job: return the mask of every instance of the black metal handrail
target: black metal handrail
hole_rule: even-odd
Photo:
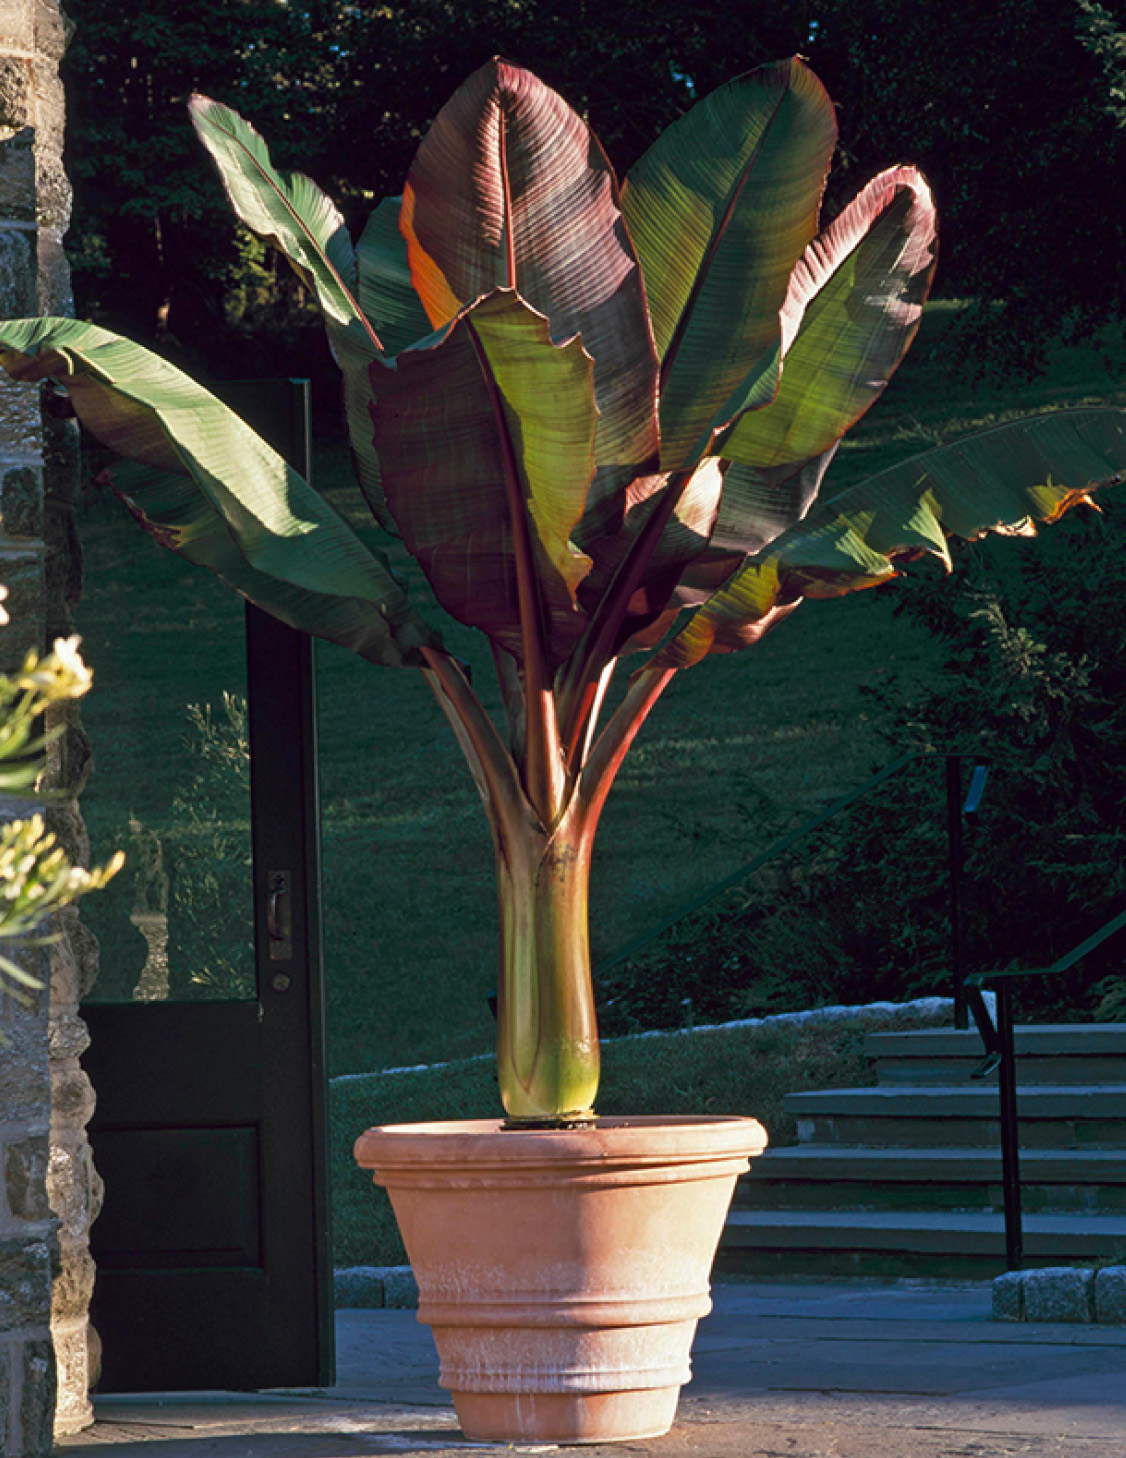
[[[906,751],[855,789],[845,794],[804,823],[780,837],[767,848],[671,912],[662,921],[602,961],[593,969],[596,978],[638,953],[687,916],[693,914],[742,881],[917,760],[939,758],[930,751]],[[948,860],[948,891],[951,949],[951,967],[955,1027],[968,1027],[964,986],[963,928],[961,911],[963,860],[962,830],[964,817],[975,812],[980,802],[988,772],[987,764],[978,759],[964,801],[962,797],[962,763],[968,756],[957,754],[942,754],[945,766]]]
[[[1014,968],[974,973],[964,979],[965,998],[985,1048],[985,1058],[970,1076],[981,1080],[996,1070],[998,1074],[1006,1251],[1008,1270],[1019,1270],[1023,1263],[1023,1230],[1020,1173],[1015,1040],[1013,1016],[1013,981],[1022,978],[1055,975],[1065,972],[1126,925],[1126,910],[1117,914],[1077,946],[1046,968]],[[991,1017],[982,989],[996,982],[996,1023]]]

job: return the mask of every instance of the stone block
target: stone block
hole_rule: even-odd
[[[36,238],[33,230],[0,227],[0,306],[6,317],[18,318],[35,316],[37,312],[37,296],[38,260],[36,254]],[[6,446],[13,443],[4,437]]]
[[[410,1309],[418,1307],[418,1287],[410,1267],[361,1266],[349,1268],[339,1268],[334,1273],[335,1303],[337,1309],[374,1309],[381,1308]]]
[[[46,1175],[48,1160],[48,1140],[45,1134],[14,1142],[7,1148],[4,1164],[4,1175],[9,1211],[18,1219],[28,1221],[43,1221],[49,1219],[51,1214],[46,1195]]]
[[[9,588],[5,606],[11,622],[0,628],[0,671],[18,668],[29,650],[42,649],[42,626],[44,579],[44,555],[41,548],[22,547],[0,550],[0,581]]]
[[[32,465],[37,468],[41,459],[41,419],[39,386],[33,383],[12,381],[4,376],[0,386],[0,438],[7,470]],[[36,481],[35,486],[38,499],[40,525],[42,525],[42,485]],[[0,248],[8,235],[0,228]],[[22,483],[16,480],[12,494],[16,496]],[[0,274],[0,287],[4,280]]]
[[[0,51],[11,50],[26,51],[33,49],[35,34],[35,7],[34,0],[5,0],[0,7]]]
[[[35,173],[34,134],[31,128],[27,127],[7,140],[0,140],[0,220],[35,223],[37,190]],[[6,65],[12,64],[0,56],[0,139],[7,129],[4,120]]]
[[[40,538],[43,532],[44,512],[42,475],[38,468],[27,465],[8,467],[0,473],[0,522],[4,536],[12,538],[24,537]],[[0,415],[0,434],[5,430],[7,422]],[[6,391],[1,399],[9,398]]]
[[[23,1451],[27,1458],[47,1457],[53,1451],[53,1435],[56,1389],[56,1370],[53,1349],[49,1339],[27,1342],[24,1351],[23,1378],[20,1405]]]
[[[56,62],[60,61],[74,33],[75,25],[66,15],[57,0],[31,0],[29,8],[34,21],[36,50],[44,57]],[[41,91],[46,90],[46,86],[41,85]],[[61,112],[61,100],[58,105]]]
[[[1097,1272],[1095,1278],[1095,1318],[1097,1322],[1109,1324],[1126,1324],[1126,1266],[1106,1267]]]
[[[36,281],[39,309],[43,315],[72,317],[75,311],[69,266],[61,247],[41,247]]]
[[[992,1320],[1018,1322],[1025,1320],[1022,1273],[1018,1271],[1005,1273],[995,1278],[992,1284]]]
[[[22,1006],[5,994],[0,994],[0,1031],[6,1040],[0,1059],[0,1106],[6,1123],[46,1127],[49,1105],[49,1086],[45,1029],[46,1015],[42,994],[35,995],[34,1005]]]
[[[410,1266],[387,1267],[384,1279],[384,1305],[389,1308],[404,1309],[414,1309],[418,1307],[419,1301],[418,1286]]]
[[[334,1300],[336,1309],[378,1309],[384,1307],[384,1292],[383,1275],[385,1267],[358,1266],[349,1268],[337,1268],[334,1272]]]
[[[30,62],[22,58],[10,56],[0,56],[0,134],[26,131],[32,122],[32,91]]]
[[[75,959],[77,974],[77,995],[79,1002],[92,990],[96,983],[99,970],[99,946],[97,937],[79,917],[68,928],[68,940],[71,953]]]
[[[0,1453],[7,1455],[14,1446],[14,1436],[11,1432],[12,1417],[11,1408],[12,1384],[11,1357],[13,1351],[17,1350],[15,1342],[5,1343],[0,1339]]]
[[[0,1240],[0,1332],[17,1331],[21,1328],[48,1325],[50,1313],[50,1250],[45,1240],[11,1239]]]
[[[56,1121],[79,1128],[84,1127],[94,1112],[95,1096],[89,1079],[76,1060],[66,1060],[62,1066],[53,1069],[53,1113]]]
[[[71,217],[72,190],[60,158],[48,155],[42,159],[38,171],[36,194],[37,210],[40,226],[61,237],[66,231]],[[69,293],[69,277],[66,285]]]
[[[1023,1295],[1026,1320],[1033,1322],[1090,1323],[1094,1318],[1094,1272],[1087,1268],[1058,1267],[1023,1271]]]
[[[87,1025],[81,1017],[73,1012],[56,1014],[52,1013],[49,1026],[49,1048],[50,1056],[54,1061],[80,1056],[90,1046],[90,1037]]]
[[[100,1181],[95,1184],[89,1147],[80,1128],[71,1130],[66,1136],[55,1127],[53,1133],[47,1180],[48,1196],[52,1211],[59,1220],[59,1238],[65,1245],[78,1245],[84,1242],[100,1201]]]
[[[55,1432],[57,1436],[74,1434],[89,1426],[93,1420],[92,1407],[89,1396],[90,1384],[89,1350],[87,1322],[83,1320],[53,1323],[52,1333],[57,1373]]]
[[[60,1265],[52,1287],[52,1321],[85,1320],[93,1292],[96,1274],[95,1264],[86,1244],[73,1247],[64,1246],[60,1252]]]

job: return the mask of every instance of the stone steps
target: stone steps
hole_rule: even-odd
[[[1019,1085],[1024,1088],[1032,1084],[1111,1084],[1126,1081],[1126,1024],[1056,1025],[1021,1026],[1015,1030]],[[882,1033],[868,1036],[865,1049],[877,1063],[878,1084],[967,1084],[971,1071],[981,1063],[984,1050],[976,1030],[959,1031],[952,1028],[929,1030],[925,1043],[910,1033]]]
[[[1003,1209],[1001,1153],[977,1147],[929,1149],[798,1146],[769,1151],[737,1189],[736,1207],[766,1209],[933,1209],[997,1211]],[[1126,1212],[1126,1150],[1024,1149],[1021,1159],[1023,1209],[1030,1212],[1071,1210],[1090,1214]]]
[[[797,1117],[799,1142],[825,1145],[892,1146],[901,1147],[998,1146],[1000,1137],[996,1083],[967,1086],[894,1084],[860,1089],[809,1092],[789,1095],[784,1107]],[[1019,1100],[1022,1145],[1044,1148],[1081,1147],[1126,1147],[1126,1083],[1091,1087],[1072,1083],[1055,1085],[1037,1084],[1020,1089]]]
[[[751,1210],[739,1208],[730,1213],[724,1239],[722,1268],[726,1274],[885,1275],[968,1278],[993,1276],[1004,1269],[1004,1227],[1002,1214],[937,1211],[847,1211]],[[1126,1252],[1126,1215],[1079,1215],[1068,1213],[1026,1215],[1023,1222],[1025,1258],[1031,1264],[1060,1265],[1121,1261]]]
[[[718,1270],[742,1274],[985,1277],[1005,1269],[997,1077],[979,1082],[969,1078],[984,1056],[977,1031],[932,1030],[868,1035],[865,1051],[877,1062],[875,1087],[791,1094],[785,1104],[797,1121],[799,1144],[767,1151],[740,1184],[720,1252]],[[1026,1259],[1032,1264],[1071,1265],[1121,1261],[1126,1255],[1126,1025],[1044,1025],[1017,1029],[1018,1095]]]

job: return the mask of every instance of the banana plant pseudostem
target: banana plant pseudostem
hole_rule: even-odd
[[[291,625],[343,644],[374,663],[420,669],[451,724],[486,807],[496,852],[501,928],[498,1053],[501,1094],[510,1122],[568,1122],[590,1117],[600,1072],[587,939],[587,890],[594,833],[613,779],[640,726],[673,676],[708,655],[747,647],[809,597],[832,597],[893,577],[897,561],[928,553],[948,562],[947,537],[1032,532],[1119,475],[1126,463],[1126,412],[1074,410],[1012,423],[924,454],[836,494],[822,482],[840,438],[877,398],[914,338],[935,267],[935,214],[927,182],[910,166],[883,171],[821,232],[818,209],[836,138],[833,105],[811,70],[795,58],[760,68],[725,85],[667,129],[620,186],[596,138],[561,98],[528,72],[497,59],[470,77],[433,121],[399,197],[380,203],[355,246],[335,205],[305,176],[278,171],[257,131],[228,107],[197,96],[190,114],[243,223],[284,252],[320,305],[339,367],[357,477],[375,518],[414,554],[445,611],[489,636],[506,706],[506,726],[495,725],[436,629],[417,613],[383,558],[232,412],[165,360],[98,327],[60,318],[0,324],[0,362],[16,380],[54,379],[91,433],[125,459],[111,470],[113,486],[145,529]],[[620,657],[645,652],[622,700],[600,728],[600,707]]]

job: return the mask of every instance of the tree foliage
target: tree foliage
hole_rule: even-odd
[[[246,372],[308,358],[311,344],[300,288],[249,235],[231,225],[217,182],[201,166],[187,116],[186,99],[197,88],[236,108],[270,137],[281,165],[315,174],[343,206],[355,231],[377,198],[399,192],[418,141],[449,92],[490,55],[501,54],[536,71],[587,116],[622,173],[694,99],[760,62],[800,52],[807,56],[837,102],[840,142],[829,210],[892,158],[917,160],[935,189],[944,234],[939,289],[982,301],[970,328],[984,352],[1036,366],[1046,338],[1062,326],[1086,327],[1126,308],[1126,241],[1117,185],[1126,163],[1126,129],[1121,124],[1125,0],[986,0],[958,7],[932,0],[783,0],[768,6],[685,5],[672,0],[424,0],[370,7],[331,0],[214,0],[205,8],[179,0],[126,8],[106,0],[69,0],[77,31],[65,66],[70,98],[68,163],[77,191],[71,245],[80,312],[196,352],[221,372]]]

